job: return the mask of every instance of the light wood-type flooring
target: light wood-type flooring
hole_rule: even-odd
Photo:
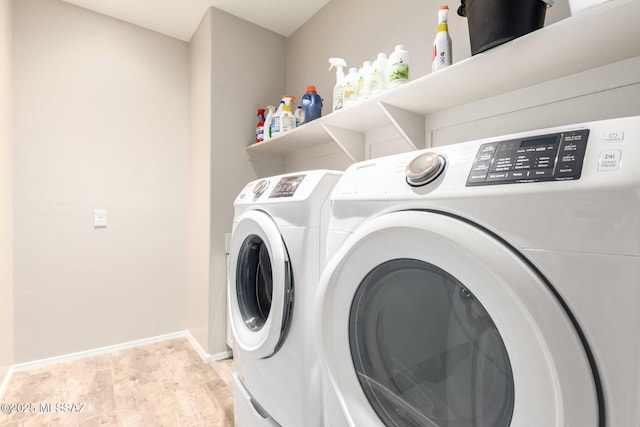
[[[34,426],[143,426],[198,426],[233,427],[232,366],[231,360],[227,360],[206,364],[185,337],[156,343],[15,373],[0,401],[6,411],[6,404],[23,404],[10,409],[24,411],[7,414],[0,412],[0,427]],[[34,413],[23,412],[33,409]]]

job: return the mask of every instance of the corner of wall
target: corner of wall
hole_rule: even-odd
[[[0,296],[0,338],[0,396],[11,375],[11,366],[14,361],[13,285],[13,228],[12,217],[13,181],[12,146],[13,142],[12,125],[13,121],[12,82],[12,0],[0,0],[0,169],[0,224]]]

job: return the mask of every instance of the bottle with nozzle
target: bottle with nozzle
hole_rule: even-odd
[[[332,112],[343,108],[344,104],[344,92],[345,76],[344,69],[347,65],[345,60],[341,58],[330,58],[329,61],[331,65],[329,69],[330,70],[336,67],[336,83],[333,90],[333,97]]]

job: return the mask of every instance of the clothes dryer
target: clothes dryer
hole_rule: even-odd
[[[235,200],[235,214],[230,246],[228,297],[229,316],[234,338],[234,395],[236,427],[253,427],[262,425],[303,426],[318,426],[321,422],[320,377],[316,351],[310,348],[315,342],[311,340],[310,323],[319,276],[323,265],[329,208],[328,196],[340,176],[340,172],[317,170],[271,177],[248,183]]]
[[[367,161],[349,167],[333,192],[327,250],[334,254],[320,279],[318,304],[314,315],[325,382],[325,425],[374,426],[608,427],[640,425],[640,275],[640,116],[566,126],[446,146]]]

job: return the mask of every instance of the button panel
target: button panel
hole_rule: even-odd
[[[537,136],[526,138],[495,142],[484,144],[479,149],[467,180],[467,186],[473,186],[563,180],[574,180],[580,178],[589,134],[589,129]]]
[[[269,196],[269,198],[275,198],[292,197],[295,193],[303,179],[304,179],[305,175],[296,175],[290,176],[282,177],[278,182],[273,190]]]

